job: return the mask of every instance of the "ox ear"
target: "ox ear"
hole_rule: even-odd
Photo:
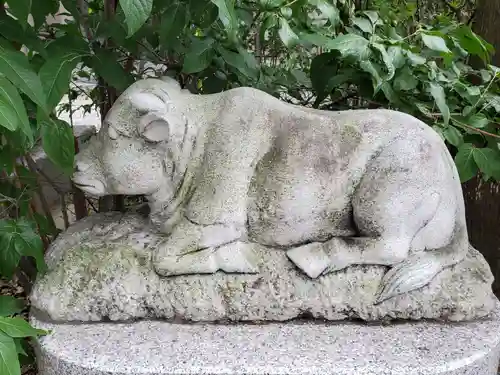
[[[169,140],[169,123],[163,116],[152,113],[146,115],[141,118],[138,127],[138,131],[141,136],[148,141],[157,143]]]

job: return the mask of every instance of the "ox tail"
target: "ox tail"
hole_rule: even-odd
[[[464,260],[469,250],[469,244],[465,225],[456,226],[456,230],[450,243],[443,247],[436,249],[431,249],[420,252],[413,253],[404,261],[392,267],[384,276],[376,296],[375,303],[378,304],[383,302],[398,295],[404,294],[423,287],[427,285],[442,271],[447,268],[455,265]]]
[[[427,285],[443,270],[459,263],[465,259],[469,251],[470,246],[467,231],[465,216],[465,208],[459,175],[455,163],[445,146],[443,143],[442,154],[443,158],[451,170],[454,181],[454,191],[448,193],[455,194],[456,198],[455,226],[451,241],[446,245],[440,248],[434,249],[426,249],[425,251],[412,253],[407,259],[391,268],[384,276],[376,296],[376,304],[381,303],[395,296],[409,292],[418,289]],[[442,229],[437,226],[433,230],[438,231]]]

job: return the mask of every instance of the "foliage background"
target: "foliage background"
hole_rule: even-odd
[[[48,22],[48,17],[61,12],[59,0],[8,0],[0,10],[0,242],[0,276],[23,278],[30,282],[44,269],[43,252],[58,233],[40,187],[43,174],[32,160],[31,151],[40,143],[51,161],[68,176],[72,173],[74,156],[78,149],[71,124],[58,119],[56,108],[65,94],[72,100],[82,93],[69,86],[74,77],[93,77],[98,84],[87,94],[92,100],[86,111],[98,110],[103,118],[118,95],[135,80],[152,75],[171,75],[193,93],[209,94],[240,86],[256,87],[286,101],[326,110],[369,108],[389,108],[409,113],[421,119],[436,130],[446,142],[455,160],[463,183],[470,180],[495,181],[500,179],[499,115],[500,111],[499,81],[500,69],[490,62],[495,48],[470,29],[475,7],[474,1],[329,0],[61,0],[66,22]],[[0,374],[20,375],[19,357],[23,362],[27,358],[25,340],[44,333],[32,328],[18,315],[22,308],[15,298],[3,295],[0,299]],[[97,210],[126,209],[124,196],[100,199]],[[88,200],[76,189],[73,198],[77,219],[89,214]]]

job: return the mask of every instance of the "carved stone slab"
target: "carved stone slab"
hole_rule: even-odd
[[[138,80],[122,93],[108,113],[99,132],[76,157],[73,182],[87,193],[95,196],[116,195],[142,195],[148,199],[151,222],[165,235],[162,243],[157,245],[150,266],[161,276],[213,274],[219,271],[255,274],[279,258],[259,257],[258,247],[277,247],[286,252],[289,261],[312,279],[358,265],[376,265],[367,273],[387,269],[375,299],[371,298],[363,303],[381,302],[426,286],[442,271],[465,260],[469,249],[462,189],[454,161],[441,137],[425,123],[405,113],[388,110],[325,111],[292,105],[254,88],[242,87],[211,95],[195,95],[181,89],[176,80],[166,78]],[[319,288],[321,293],[346,292],[344,287]],[[214,283],[219,289],[226,279],[215,276]],[[236,284],[253,280],[261,280],[250,277],[236,279]],[[273,283],[274,278],[267,275],[261,279]],[[322,281],[337,282],[340,275]],[[223,299],[231,301],[231,296],[222,291]],[[290,273],[280,264],[276,271]],[[324,284],[305,282],[306,286]],[[351,284],[359,284],[356,275]],[[306,302],[304,310],[309,312],[310,306]],[[203,286],[211,282],[203,279]]]
[[[152,257],[156,248],[165,236],[153,231],[148,219],[137,215],[113,213],[94,215],[77,223],[55,240],[47,255],[49,271],[36,282],[31,298],[36,316],[61,321],[86,321],[152,319],[194,321],[282,321],[303,317],[312,317],[329,320],[360,319],[371,321],[394,319],[422,319],[467,320],[487,316],[494,308],[496,301],[491,291],[492,274],[483,257],[471,247],[464,261],[441,272],[427,286],[374,305],[375,296],[386,270],[383,266],[353,266],[341,271],[311,279],[292,264],[283,250],[256,246],[254,255],[258,263],[257,274],[228,274],[221,271],[211,275],[188,275],[169,277],[159,276],[151,267]]]
[[[39,375],[136,375],[205,374],[258,375],[262,374],[337,375],[496,375],[500,352],[500,312],[498,308],[491,318],[475,322],[447,324],[423,322],[387,326],[355,324],[335,324],[307,322],[277,323],[258,325],[174,324],[156,321],[139,322],[131,324],[72,324],[55,325],[35,323],[41,327],[52,329],[53,333],[40,341],[38,359]]]

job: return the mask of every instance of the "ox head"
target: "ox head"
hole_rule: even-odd
[[[74,183],[85,192],[95,196],[122,194],[127,195],[152,195],[162,188],[163,194],[172,195],[176,187],[174,181],[177,154],[182,145],[182,135],[185,131],[186,121],[172,100],[172,96],[181,94],[180,88],[175,81],[167,79],[145,79],[134,83],[119,97],[104,119],[102,128],[96,136],[89,141],[88,146],[77,155],[75,161]]]

